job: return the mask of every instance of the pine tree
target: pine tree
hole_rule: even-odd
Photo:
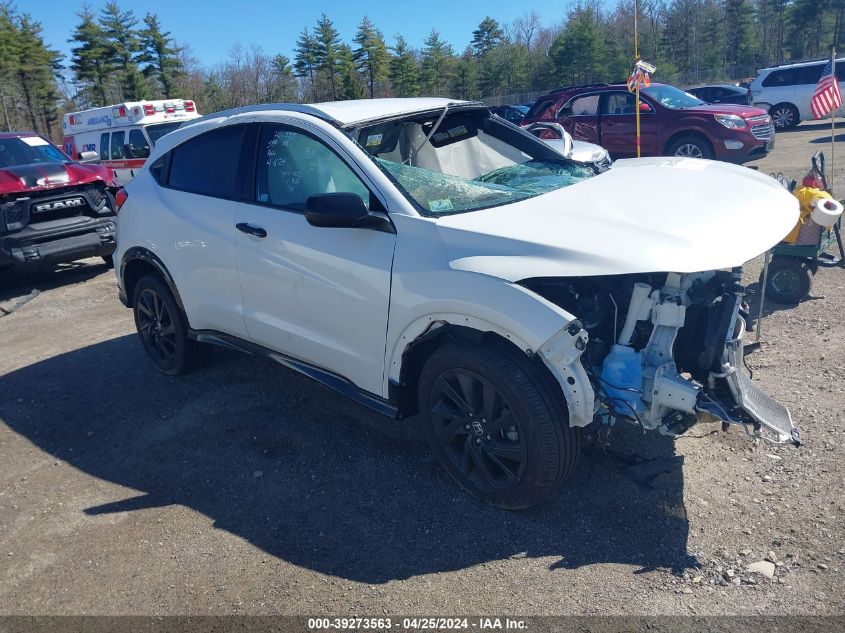
[[[422,52],[421,71],[421,88],[423,93],[427,95],[438,96],[445,94],[446,90],[451,84],[454,76],[456,60],[452,47],[441,39],[439,33],[433,29],[425,41]]]
[[[123,100],[141,100],[149,97],[149,88],[145,78],[138,69],[137,58],[141,52],[141,44],[137,30],[138,20],[132,11],[122,11],[116,2],[112,0],[106,4],[100,15],[99,23],[108,39],[110,62],[117,70],[116,74],[118,83]]]
[[[294,70],[295,76],[303,79],[307,79],[310,85],[311,93],[310,98],[315,101],[317,100],[315,78],[315,73],[317,69],[318,54],[318,43],[316,38],[307,27],[302,30],[297,40],[294,55]]]
[[[476,57],[480,58],[490,51],[504,39],[504,33],[501,27],[497,21],[488,15],[482,21],[477,28],[473,32],[473,38],[471,44],[472,50]]]
[[[338,100],[361,99],[364,95],[363,90],[358,77],[357,67],[352,49],[346,44],[342,44],[339,48],[338,53],[338,74],[340,78],[340,85],[338,93]]]
[[[463,99],[473,99],[478,97],[478,66],[472,49],[468,48],[457,62],[455,68],[455,74],[451,92],[454,96]]]
[[[586,83],[602,79],[604,72],[602,68],[603,39],[595,10],[591,8],[576,8],[571,13],[564,30],[554,41],[548,54],[553,65],[556,80],[561,84],[574,83]]]
[[[336,100],[338,95],[336,83],[340,59],[339,58],[341,44],[340,36],[331,21],[324,12],[319,20],[315,32],[317,43],[317,49],[316,66],[323,72],[330,84],[332,100]]]
[[[12,99],[14,94],[12,84],[15,73],[15,50],[17,46],[18,34],[13,22],[14,14],[11,5],[0,4],[0,110],[2,108],[3,124],[6,131],[12,131],[12,117],[10,113]]]
[[[296,94],[296,80],[294,75],[294,71],[287,56],[278,53],[270,62],[272,78],[271,101],[288,102],[294,101]]]
[[[354,41],[358,46],[354,51],[354,58],[358,68],[366,76],[370,99],[374,97],[376,84],[384,80],[387,76],[389,64],[389,57],[382,33],[371,23],[369,19],[365,16],[359,26]]]
[[[95,16],[87,5],[77,14],[81,22],[76,26],[70,42],[77,44],[72,48],[71,67],[76,79],[83,87],[83,99],[91,106],[105,105],[110,102],[108,89],[110,76],[116,70],[112,62],[111,49],[104,29],[95,20]]]
[[[396,37],[396,42],[392,49],[394,54],[391,58],[389,64],[389,79],[395,95],[399,97],[411,97],[419,95],[419,86],[418,82],[419,72],[419,64],[416,57],[404,38],[400,35]]]
[[[163,31],[157,15],[153,14],[147,14],[144,19],[144,27],[139,34],[142,49],[137,61],[147,65],[141,70],[146,77],[153,77],[159,81],[164,98],[173,98],[175,94],[176,81],[185,72],[180,58],[183,48],[176,46],[170,32]]]
[[[52,137],[53,127],[58,118],[57,108],[58,94],[56,87],[56,74],[60,66],[59,61],[61,56],[46,45],[41,34],[42,26],[27,14],[23,14],[17,21],[17,44],[13,49],[16,56],[15,63],[15,72],[21,92],[27,122],[32,130],[43,131],[38,119],[44,122],[44,130]]]

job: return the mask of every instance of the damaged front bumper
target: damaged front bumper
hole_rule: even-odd
[[[765,434],[778,443],[792,443],[798,446],[801,442],[800,430],[794,425],[789,410],[765,392],[743,371],[744,355],[742,337],[744,330],[744,322],[739,316],[739,321],[742,327],[739,336],[728,341],[722,372],[711,372],[708,388],[711,392],[721,393],[730,406],[727,406],[710,397],[705,396],[699,405],[700,410],[715,416],[724,422],[751,427],[753,435],[761,438]]]
[[[626,348],[625,385],[615,378],[610,381],[605,367],[585,365],[581,357],[588,345],[589,334],[576,319],[541,347],[538,352],[559,382],[567,402],[570,426],[585,426],[597,418],[610,423],[621,418],[668,435],[679,435],[701,419],[717,418],[726,424],[741,424],[750,434],[779,443],[800,443],[800,433],[793,423],[789,410],[757,386],[744,371],[742,338],[746,324],[740,312],[744,289],[740,284],[741,270],[686,274],[668,273],[662,288],[639,284],[639,294],[632,292],[622,336],[614,348]],[[646,323],[651,333],[634,347],[629,333],[646,329],[640,323]],[[605,366],[609,363],[609,353],[604,359]],[[637,358],[632,369],[630,358]]]

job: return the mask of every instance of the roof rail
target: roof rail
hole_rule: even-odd
[[[553,90],[548,93],[550,94],[557,94],[573,90],[608,86],[612,84],[604,82],[594,83],[577,85],[567,86],[558,88]]]
[[[818,58],[809,58],[789,60],[777,64],[773,64],[769,66],[765,66],[764,68],[776,68],[780,67],[793,65],[797,64],[819,62],[825,62],[830,60],[830,57],[825,57],[820,59]],[[845,55],[837,55],[837,60],[845,59]]]

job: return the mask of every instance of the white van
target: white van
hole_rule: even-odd
[[[777,129],[782,130],[794,127],[802,121],[814,119],[810,107],[811,101],[823,69],[830,59],[829,57],[823,60],[784,64],[775,67],[758,70],[758,74],[749,86],[755,106],[768,110]],[[841,93],[845,93],[845,58],[836,59],[835,70]],[[836,116],[845,115],[845,106],[837,111]]]
[[[73,159],[79,159],[82,152],[97,152],[102,165],[112,168],[123,183],[130,181],[145,162],[157,140],[186,121],[201,117],[192,100],[172,99],[124,103],[65,114],[63,120],[63,148]]]

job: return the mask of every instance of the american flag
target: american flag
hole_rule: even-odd
[[[827,115],[832,111],[842,106],[842,99],[835,73],[835,60],[833,55],[830,60],[825,66],[811,101],[811,110],[815,118],[819,119]]]
[[[651,84],[650,76],[648,72],[639,67],[635,67],[632,73],[627,80],[627,85],[629,92],[634,92],[638,83],[643,88],[648,88]]]

